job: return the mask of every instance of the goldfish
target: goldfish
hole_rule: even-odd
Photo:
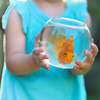
[[[74,40],[74,36],[72,35],[66,40],[66,36],[63,35],[61,36],[60,36],[60,38],[58,39],[58,41],[56,40],[56,38],[54,40],[52,40],[52,44],[56,45],[57,46],[61,48],[53,47],[54,50],[55,52],[58,55],[58,61],[60,64],[70,64],[72,61],[74,57],[73,51],[74,52],[74,42],[73,41]],[[53,39],[53,38],[52,39]]]
[[[73,38],[74,38],[72,34],[71,37],[67,40],[64,42],[58,55],[58,59],[59,63],[68,64],[70,64],[72,61],[74,57],[73,51],[74,53],[74,47]]]

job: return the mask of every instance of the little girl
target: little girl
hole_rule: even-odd
[[[90,27],[90,17],[88,13],[87,12],[87,7],[85,2],[73,2],[76,0],[70,1],[67,3],[62,0],[37,0],[25,1],[25,2],[20,0],[13,3],[9,6],[3,17],[3,28],[5,29],[6,37],[6,64],[5,68],[4,66],[1,89],[2,87],[1,94],[1,100],[86,100],[86,94],[83,75],[87,73],[92,65],[96,56],[98,52],[97,46],[93,43],[93,39],[91,45],[91,52],[86,50],[84,53],[87,57],[84,62],[76,61],[76,66],[71,70],[65,70],[51,66],[44,62],[44,59],[48,59],[49,58],[49,54],[42,55],[40,54],[46,50],[43,48],[39,48],[38,43],[38,39],[39,33],[47,21],[52,17],[57,17],[55,16],[70,18],[74,19],[79,20],[88,24],[88,27]]]

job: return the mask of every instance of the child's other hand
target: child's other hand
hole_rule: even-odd
[[[98,47],[94,44],[94,41],[92,37],[91,50],[92,51],[85,50],[84,54],[88,57],[82,62],[78,60],[75,62],[77,64],[72,68],[75,69],[73,70],[80,71],[84,74],[88,72],[92,65],[99,50],[98,51]]]
[[[49,55],[47,54],[40,54],[42,53],[46,50],[43,48],[39,48],[38,41],[39,36],[38,34],[35,38],[34,48],[33,53],[33,58],[36,64],[39,66],[48,70],[50,70],[50,68],[49,64],[47,64],[44,60],[49,58]]]

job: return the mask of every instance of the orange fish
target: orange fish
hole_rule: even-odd
[[[62,47],[58,55],[58,59],[59,63],[68,64],[70,64],[72,61],[74,56],[73,51],[74,53],[74,47],[73,38],[74,38],[72,34],[71,37],[63,43]]]
[[[73,41],[74,37],[72,34],[71,36],[67,41],[66,38],[67,37],[63,36],[61,37],[61,41],[60,39],[56,42],[55,43],[53,39],[52,43],[53,42],[52,44],[57,45],[59,47],[61,48],[53,47],[53,48],[55,52],[58,56],[58,62],[61,64],[70,64],[72,61],[74,57],[74,53],[73,55],[74,49],[74,42]]]

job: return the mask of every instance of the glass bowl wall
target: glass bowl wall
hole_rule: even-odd
[[[82,22],[73,19],[63,18],[51,18],[45,25],[42,30],[39,37],[39,45],[40,47],[44,47],[46,51],[44,52],[47,53],[48,53],[50,58],[47,60],[45,61],[48,63],[53,66],[61,68],[70,69],[75,65],[75,61],[77,60],[84,61],[86,58],[85,54],[84,56],[84,51],[87,50],[91,51],[90,50],[91,39],[91,35],[90,32],[86,24]],[[72,37],[73,41],[71,39]]]

